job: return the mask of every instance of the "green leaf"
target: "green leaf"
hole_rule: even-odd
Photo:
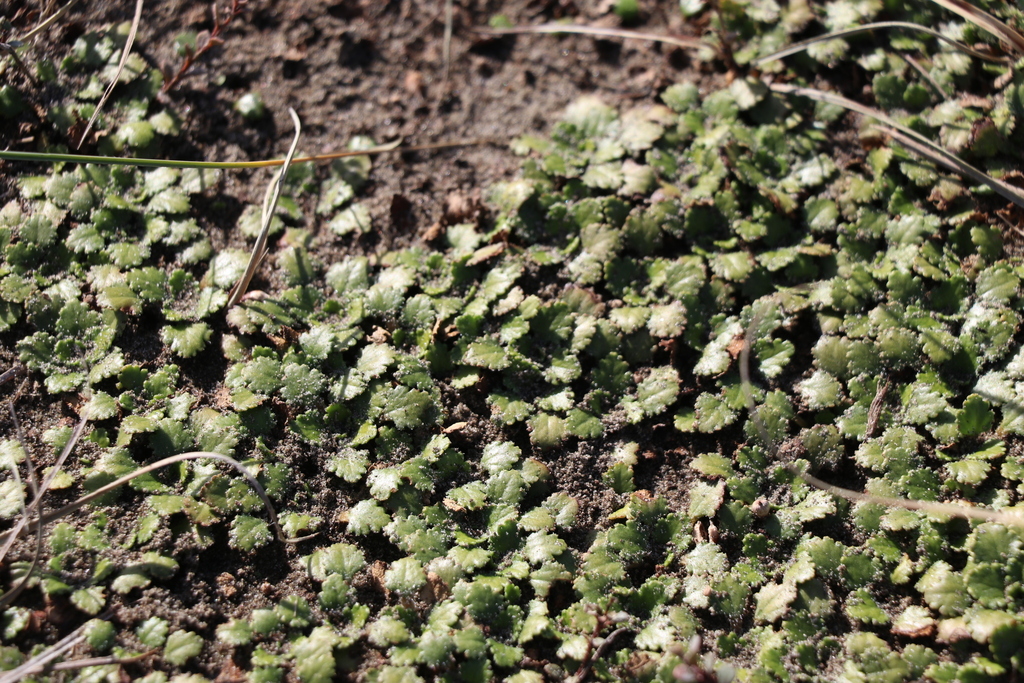
[[[378,500],[383,501],[388,499],[392,494],[396,492],[401,484],[401,471],[395,467],[388,467],[372,470],[367,478],[367,483],[371,496]]]
[[[484,340],[471,343],[463,357],[463,363],[492,370],[502,370],[508,367],[510,362],[505,350],[500,344],[492,340]]]
[[[637,489],[636,488],[633,478],[633,471],[631,466],[621,462],[613,465],[602,475],[602,480],[618,494],[629,493]]]
[[[560,537],[545,531],[536,531],[526,538],[525,552],[526,557],[532,564],[537,565],[556,558],[568,549],[568,545]]]
[[[302,628],[309,625],[311,618],[311,610],[307,601],[304,597],[296,595],[290,595],[281,599],[274,611],[281,623],[291,628]]]
[[[652,369],[649,375],[641,381],[637,388],[636,401],[645,416],[651,416],[659,414],[668,408],[678,398],[680,379],[677,371],[672,367],[657,367]]]
[[[92,397],[85,406],[83,416],[92,421],[98,421],[107,419],[114,416],[118,412],[118,407],[117,403],[113,397],[101,391],[95,391]]]
[[[252,639],[253,631],[250,625],[246,621],[238,619],[232,619],[227,622],[218,626],[216,631],[218,640],[223,643],[234,646],[240,646],[247,645]]]
[[[184,358],[192,358],[204,349],[213,332],[205,322],[193,323],[195,324],[181,323],[175,323],[161,328],[161,340],[170,347],[175,354]]]
[[[738,413],[729,406],[727,402],[720,397],[705,392],[699,395],[695,403],[695,423],[698,430],[704,433],[717,431],[733,423],[738,418]]]
[[[842,385],[830,374],[822,370],[816,370],[810,377],[797,384],[797,390],[808,406],[814,410],[821,410],[838,405],[842,398]]]
[[[522,454],[520,449],[513,442],[507,441],[502,442],[494,442],[487,444],[484,448],[481,458],[481,465],[489,474],[493,475],[499,472],[511,469],[519,460]]]
[[[245,515],[239,515],[232,520],[231,529],[229,533],[229,542],[232,547],[248,551],[261,547],[272,540],[273,536],[266,522],[260,519]]]
[[[313,554],[304,559],[310,575],[318,581],[324,581],[330,574],[338,574],[350,581],[366,564],[365,555],[355,546],[344,543],[337,543],[330,546],[316,550]]]
[[[966,484],[972,486],[979,486],[987,477],[991,470],[992,466],[990,463],[977,460],[963,460],[958,462],[946,463],[945,468],[956,481],[962,484]]]
[[[395,360],[396,356],[394,349],[386,344],[373,343],[364,347],[356,365],[356,369],[368,377],[372,378],[376,378],[389,368]]]
[[[333,648],[339,644],[339,638],[330,626],[317,626],[308,637],[299,638],[291,649],[291,655],[295,663],[295,672],[302,683],[330,683],[335,679],[336,661],[334,655]]]
[[[931,608],[936,610],[945,617],[960,615],[969,604],[968,594],[961,576],[945,561],[940,560],[931,565],[914,587],[922,593],[925,601]]]
[[[388,590],[407,595],[414,593],[426,583],[426,576],[421,563],[412,557],[405,557],[394,561],[384,575],[384,582]]]
[[[769,583],[762,587],[755,596],[756,604],[754,618],[758,621],[766,623],[772,623],[780,619],[789,611],[791,603],[797,598],[797,587],[790,583],[777,584]]]
[[[105,592],[103,586],[93,586],[74,591],[71,596],[71,601],[77,608],[86,613],[92,615],[98,614],[103,608],[105,604]]]
[[[988,608],[996,609],[1005,607],[1007,603],[1006,591],[1007,587],[1007,579],[1005,570],[1002,565],[994,563],[970,565],[964,573],[964,579],[968,592],[982,605]]]
[[[369,465],[368,451],[349,447],[344,447],[328,461],[328,470],[351,484],[361,480]]]
[[[182,666],[190,659],[200,654],[203,646],[203,639],[195,632],[179,630],[170,634],[164,646],[164,660],[175,666]]]
[[[568,412],[565,423],[566,428],[569,433],[580,438],[596,438],[602,435],[604,431],[604,427],[600,419],[596,416],[588,412],[577,409],[573,409]]]
[[[290,405],[301,407],[311,407],[316,405],[320,393],[327,387],[327,379],[319,370],[300,363],[287,363],[282,368],[280,396]]]
[[[328,226],[332,231],[339,235],[345,235],[353,233],[360,234],[368,234],[372,229],[372,221],[369,209],[364,204],[355,204],[338,213],[329,223]]]
[[[898,635],[903,635],[913,637],[917,636],[921,633],[927,632],[934,627],[935,620],[927,608],[917,605],[909,605],[894,621],[891,628],[891,632]]]
[[[682,334],[686,321],[686,312],[684,306],[677,301],[669,305],[658,305],[650,307],[650,316],[647,323],[648,329],[654,337],[663,338],[672,338]]]
[[[366,290],[369,286],[369,263],[367,257],[351,257],[334,264],[329,268],[326,274],[326,282],[341,296],[351,295]]]
[[[581,97],[567,107],[562,120],[576,127],[582,135],[589,138],[594,138],[605,134],[618,117],[618,113],[595,96],[590,95]]]
[[[1001,303],[1009,303],[1012,298],[1016,296],[1021,280],[1005,265],[1001,264],[987,269],[978,275],[976,282],[976,291],[979,299]]]
[[[957,425],[961,435],[967,437],[977,436],[991,429],[994,421],[994,414],[985,399],[977,394],[971,394],[964,400],[963,407],[957,414]]]
[[[889,615],[880,608],[868,591],[864,589],[859,589],[848,598],[845,610],[849,617],[864,623],[876,625],[883,625],[889,622]]]
[[[690,468],[708,477],[718,477],[726,479],[735,475],[730,458],[714,453],[706,453],[698,456],[690,462]]]
[[[349,532],[358,535],[364,535],[368,533],[381,531],[392,520],[387,512],[375,500],[367,499],[359,502],[348,511],[348,526]]]
[[[795,352],[795,346],[789,340],[771,340],[759,339],[754,346],[760,362],[760,370],[767,378],[774,378],[781,374]]]
[[[701,357],[694,369],[694,373],[700,375],[718,375],[724,373],[731,363],[732,358],[728,350],[729,345],[743,332],[742,325],[734,318],[730,318],[719,325],[715,331],[715,338],[705,346]]]
[[[158,617],[150,617],[142,622],[136,629],[136,635],[141,643],[147,647],[152,648],[158,648],[163,646],[169,631],[169,625],[167,621]]]
[[[188,212],[190,205],[188,197],[184,194],[174,189],[167,189],[157,194],[150,199],[148,205],[148,211],[156,213],[175,214],[180,214]]]
[[[538,446],[545,450],[557,446],[566,436],[567,432],[565,420],[560,417],[541,412],[529,420],[531,441]]]
[[[805,523],[823,518],[836,512],[835,498],[827,492],[815,490],[810,493],[796,505],[778,510],[777,515],[784,526],[793,525],[801,525]]]
[[[723,485],[712,485],[702,482],[697,482],[690,487],[689,498],[688,516],[692,519],[698,519],[704,517],[714,518],[723,501],[725,489]]]

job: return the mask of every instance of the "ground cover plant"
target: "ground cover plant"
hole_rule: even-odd
[[[380,162],[365,154],[287,168],[275,212],[261,221],[262,191],[240,193],[230,170],[7,162],[11,183],[0,213],[0,332],[11,372],[0,377],[12,408],[1,446],[0,515],[14,528],[43,487],[48,511],[171,455],[203,451],[241,463],[249,479],[214,459],[187,460],[150,472],[44,528],[5,536],[0,666],[13,679],[330,681],[504,680],[999,681],[1018,675],[1024,644],[1024,550],[1018,505],[1024,479],[1019,206],[1024,79],[1014,68],[1014,46],[939,4],[841,0],[816,4],[747,1],[671,5],[702,43],[690,57],[703,70],[618,107],[589,94],[572,102],[553,125],[510,141],[521,171],[481,189],[481,204],[452,208],[416,239],[375,240],[404,210],[393,198],[387,219],[372,199]],[[119,84],[97,119],[91,153],[118,157],[175,158],[190,134],[159,69],[139,54],[117,71],[129,24],[85,27],[62,55],[21,50],[1,63],[0,114],[17,150],[66,152],[116,73]],[[950,41],[904,26],[830,38],[778,59],[777,50],[813,36],[882,20],[927,25]],[[883,497],[952,503],[1001,513],[990,522],[878,503]],[[271,251],[242,301],[227,305],[264,223]],[[985,176],[964,176],[914,145],[915,133],[934,141]],[[853,503],[809,483],[800,473],[878,497]],[[886,130],[836,104],[839,94],[880,111]],[[1019,6],[978,3],[1011,28],[1024,29]],[[254,94],[237,107],[242,121],[264,118]],[[616,3],[620,21],[637,21],[644,4]],[[50,421],[18,432],[31,408]],[[355,152],[385,141],[362,136],[347,142]],[[232,226],[211,227],[231,205]],[[795,89],[833,92],[814,101]]]

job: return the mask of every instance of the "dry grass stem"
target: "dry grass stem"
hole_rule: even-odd
[[[288,538],[281,527],[275,510],[265,491],[256,478],[248,472],[243,465],[233,458],[217,453],[205,451],[194,451],[168,457],[147,465],[96,490],[57,510],[39,516],[40,523],[45,525],[62,518],[138,477],[175,463],[191,460],[210,459],[228,464],[236,470],[254,490],[263,503],[271,523],[275,530],[278,540],[285,543],[296,543],[313,538],[316,534],[295,538]],[[22,525],[0,535],[0,541],[9,543],[23,532]]]
[[[46,478],[38,486],[36,485],[34,467],[28,449],[25,444],[12,403],[10,407],[26,459],[26,466],[29,474],[28,482],[33,494],[33,501],[26,506],[22,498],[22,513],[14,528],[7,533],[3,546],[0,550],[0,562],[4,560],[12,544],[30,522],[34,513],[36,517],[36,547],[28,570],[16,586],[0,597],[0,607],[5,607],[18,597],[26,586],[41,556],[45,523],[42,516],[38,512],[41,506],[41,502],[57,474],[79,441],[87,424],[85,417],[81,419]],[[12,469],[17,477],[17,466],[12,464]]]
[[[270,227],[284,181],[296,150],[301,132],[301,123],[294,109],[289,108],[289,113],[295,127],[295,132],[292,143],[283,164],[275,173],[265,195],[262,210],[262,226],[245,271],[232,291],[227,304],[227,309],[236,305],[245,293],[256,271],[268,252],[266,245]]]
[[[990,187],[1003,197],[1024,208],[1024,193],[1002,181],[994,178],[973,166],[916,132],[900,124],[880,110],[871,108],[836,94],[809,88],[796,87],[785,84],[772,84],[768,87],[774,92],[801,96],[839,106],[879,121],[886,125],[878,127],[915,153],[923,157]]]
[[[759,65],[799,53],[805,50],[814,44],[834,39],[838,39],[876,30],[884,29],[899,28],[922,32],[946,43],[956,49],[969,55],[985,60],[995,62],[1005,62],[1006,58],[998,57],[975,50],[969,46],[951,39],[932,29],[915,23],[896,21],[885,21],[872,23],[841,30],[815,37],[792,45],[754,61],[754,65]]]
[[[984,11],[962,0],[931,0],[936,4],[966,19],[992,34],[1009,45],[1018,55],[1024,55],[1024,37],[1019,33],[1000,20]]]
[[[79,0],[70,0],[67,3],[45,19],[41,20],[38,25],[19,39],[20,40],[26,42],[30,40],[54,23],[56,21],[75,5],[77,4]]]
[[[85,640],[84,628],[85,623],[67,636],[51,647],[17,667],[0,675],[0,683],[17,683],[28,677],[46,670],[47,665]]]
[[[92,128],[102,109],[118,82],[121,74],[125,66],[135,39],[141,19],[144,0],[136,0],[135,14],[115,73],[94,111],[77,145],[79,149]]]
[[[526,26],[498,29],[478,27],[473,29],[477,33],[496,36],[505,35],[534,34],[579,34],[600,37],[611,38],[644,40],[674,45],[686,49],[700,49],[714,46],[700,39],[680,36],[671,36],[621,29],[557,23],[548,23],[532,26]]]

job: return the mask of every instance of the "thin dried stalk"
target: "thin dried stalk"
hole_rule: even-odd
[[[988,185],[1000,195],[1019,206],[1024,207],[1024,192],[1000,180],[994,178],[959,158],[922,135],[900,124],[880,110],[868,107],[836,94],[809,88],[805,88],[776,83],[768,86],[772,91],[785,94],[792,94],[827,103],[836,105],[880,121],[886,125],[877,127],[893,137],[917,154],[981,183]]]
[[[38,81],[30,69],[26,66],[17,53],[17,49],[22,43],[19,41],[13,41],[10,43],[0,42],[0,52],[6,53],[12,60],[16,68],[34,85],[38,85]]]
[[[953,170],[976,181],[987,185],[1001,195],[1019,206],[1024,207],[1024,194],[1019,189],[988,175],[949,152],[933,144],[925,145],[905,134],[902,129],[898,130],[885,126],[876,126],[876,128],[886,133],[917,154]]]
[[[975,57],[989,61],[998,62],[1004,62],[1006,58],[999,58],[976,50],[960,42],[953,40],[930,28],[915,23],[898,21],[885,21],[872,23],[836,31],[796,43],[767,56],[757,59],[753,63],[758,66],[767,62],[783,58],[803,51],[817,43],[881,29],[900,28],[922,32],[946,43],[958,50]]]
[[[0,374],[0,385],[9,381],[14,378],[19,374],[24,371],[24,366],[19,365],[15,365],[7,370]]]
[[[251,475],[237,460],[221,454],[203,451],[195,451],[168,457],[147,465],[96,490],[57,510],[39,516],[40,523],[45,525],[62,518],[138,477],[175,463],[189,460],[210,459],[228,464],[236,470],[254,490],[263,503],[279,541],[292,544],[313,538],[316,534],[295,538],[288,538],[281,527],[275,510],[265,491],[256,478]],[[0,541],[7,542],[22,534],[24,527],[17,527],[0,535]]]
[[[984,11],[962,0],[931,0],[936,4],[957,14],[992,34],[1012,47],[1017,54],[1024,55],[1024,37],[1019,33],[1000,20]]]
[[[135,39],[141,19],[144,0],[136,0],[135,12],[132,23],[116,72],[95,109],[82,135],[79,139],[77,147],[80,147],[91,130],[102,109],[116,85],[125,66]]]
[[[40,669],[37,673],[41,673],[44,671],[63,671],[74,670],[86,667],[97,666],[105,666],[113,664],[118,665],[137,662],[142,660],[157,652],[157,650],[152,650],[141,654],[129,657],[119,657],[115,656],[95,657],[62,662]]]
[[[293,121],[295,128],[294,138],[283,164],[277,171],[271,182],[265,195],[262,211],[262,226],[245,271],[231,292],[227,305],[227,309],[237,304],[246,291],[257,269],[265,257],[268,251],[266,244],[272,219],[278,202],[283,183],[297,147],[301,131],[301,123],[294,109],[289,108],[289,112]]]
[[[47,28],[75,5],[80,0],[70,0],[66,4],[42,21],[33,29],[20,38],[19,41],[27,42],[39,33]]]
[[[0,150],[0,160],[54,163],[71,163],[163,168],[236,169],[275,167],[283,165],[284,159],[277,159],[236,162],[213,162],[169,160],[142,158],[125,158],[88,155],[45,153]],[[292,159],[292,163],[331,161],[336,159],[364,155],[375,155],[397,150],[403,152],[437,150],[496,143],[501,142],[493,139],[475,139],[463,141],[437,143],[400,147],[402,140],[399,139],[386,144],[362,150],[349,150]]]
[[[442,87],[446,90],[450,74],[451,52],[451,46],[453,23],[453,0],[445,0],[444,11],[443,60],[444,61]]]
[[[478,27],[473,29],[475,32],[486,35],[551,34],[580,34],[601,37],[644,40],[669,44],[686,49],[699,49],[713,47],[708,43],[700,39],[680,36],[671,36],[621,29],[557,23],[547,23],[538,25],[515,27],[500,29]]]
[[[33,501],[27,506],[23,507],[22,514],[14,528],[8,532],[9,536],[0,550],[0,562],[4,559],[14,541],[26,527],[34,512],[36,515],[36,547],[29,568],[17,585],[0,598],[0,608],[5,607],[13,602],[25,588],[41,557],[45,522],[37,512],[41,504],[42,499],[48,490],[53,480],[80,439],[88,421],[83,417],[79,422],[50,472],[37,489],[35,485],[34,470],[27,448],[22,438],[22,447],[26,454],[28,471],[30,475],[29,481],[34,491]],[[13,404],[11,410],[14,416]],[[20,425],[18,429],[20,438]]]
[[[17,683],[32,675],[37,673],[50,662],[59,657],[85,640],[84,630],[86,623],[78,628],[53,646],[15,668],[0,675],[0,683]]]

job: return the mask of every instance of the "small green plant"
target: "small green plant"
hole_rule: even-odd
[[[366,254],[357,249],[373,211],[357,199],[372,170],[364,139],[320,176],[294,158],[272,186],[280,198],[242,211],[238,228],[257,243],[254,260],[237,248],[214,253],[195,195],[220,191],[212,168],[147,159],[25,155],[57,164],[51,172],[17,179],[21,195],[0,211],[0,333],[47,390],[89,419],[76,430],[55,425],[43,438],[59,457],[42,487],[93,491],[67,508],[45,513],[19,472],[36,472],[17,439],[0,442],[0,459],[13,474],[0,484],[12,581],[0,620],[10,677],[41,676],[31,606],[41,600],[95,619],[73,637],[106,658],[83,677],[125,675],[142,649],[163,660],[148,680],[230,657],[254,680],[326,681],[349,675],[375,680],[789,680],[1001,680],[1021,668],[1020,463],[1021,267],[1006,251],[995,211],[1002,210],[1022,134],[1021,84],[1002,61],[985,65],[928,33],[836,33],[880,17],[879,3],[836,0],[814,8],[752,0],[708,9],[699,1],[682,4],[743,46],[722,63],[722,49],[683,40],[714,67],[761,63],[773,82],[740,73],[728,85],[684,82],[665,89],[659,99],[619,111],[591,97],[572,104],[549,134],[515,140],[523,175],[487,189],[492,221],[446,225],[431,243]],[[287,580],[238,597],[234,613],[179,627],[155,614],[126,625],[103,613],[142,592],[170,600],[214,553],[258,566],[270,556]],[[125,83],[136,98],[113,100],[101,148],[154,155],[181,131],[177,118],[154,102],[156,77],[128,60]],[[77,71],[90,84],[52,109],[54,123],[69,123],[101,96],[94,71],[114,67],[124,31],[85,33],[60,68]],[[849,134],[845,101],[807,86],[855,63],[876,100],[855,110],[886,125],[861,129],[862,140],[837,157],[835,141]],[[932,25],[959,45],[994,40],[927,2],[884,9],[904,25]],[[228,304],[229,291],[264,253],[276,233],[261,292]],[[985,177],[955,171],[917,136],[940,141]],[[829,33],[780,62],[777,48],[818,27]],[[937,94],[976,86],[984,73],[985,96],[951,104]],[[276,537],[304,543],[294,553],[268,549]],[[34,532],[43,551],[34,558],[18,541]],[[331,240],[340,256],[324,259],[318,240]],[[139,335],[160,355],[139,356]],[[989,3],[1008,22],[1017,10]],[[117,504],[138,508],[120,520]]]
[[[229,8],[218,10],[217,1],[213,0],[210,5],[213,26],[209,32],[205,32],[201,37],[194,34],[183,34],[177,38],[178,51],[183,60],[177,70],[169,69],[164,72],[164,82],[161,88],[161,92],[166,93],[173,89],[191,69],[195,62],[212,49],[223,44],[222,34],[234,20],[243,14],[247,5],[247,0],[232,0]]]

